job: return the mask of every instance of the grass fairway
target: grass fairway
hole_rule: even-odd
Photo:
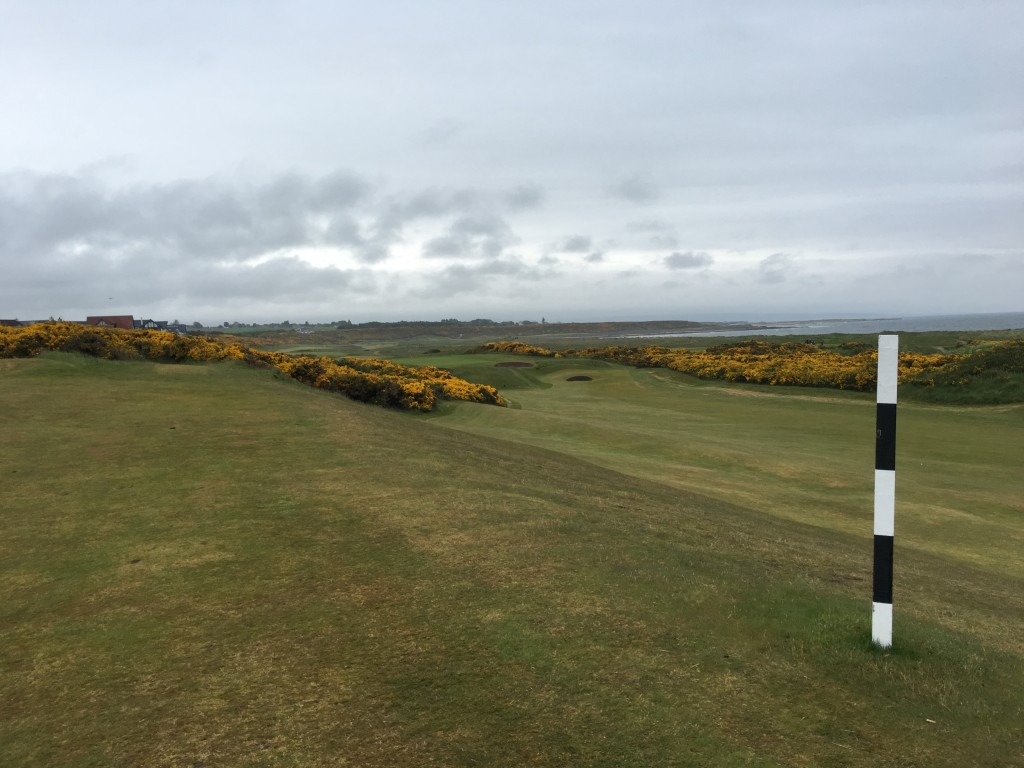
[[[643,371],[591,362],[539,361],[536,369],[493,368],[504,357],[454,357],[447,361],[502,380],[517,409],[455,404],[427,418],[379,410],[234,365],[165,366],[56,355],[0,363],[0,665],[0,764],[16,766],[520,766],[1001,766],[1021,764],[1024,671],[1019,460],[1022,430],[1021,411],[901,410],[895,649],[883,654],[869,645],[871,457],[857,441],[874,416],[870,398],[811,392],[764,398],[759,391],[690,383],[666,371]]]
[[[727,384],[702,381],[664,369],[637,369],[597,360],[530,358],[486,354],[434,357],[434,362],[472,380],[494,384],[509,396],[512,409],[498,413],[447,406],[441,423],[447,426],[560,451],[620,472],[706,494],[783,517],[857,535],[872,535],[875,395],[819,389]],[[898,546],[940,554],[1020,578],[1024,575],[1024,478],[1020,466],[1024,448],[1024,406],[957,408],[905,403],[900,405],[898,431]],[[575,376],[589,377],[591,381],[568,381]],[[428,358],[404,358],[403,362],[414,363]],[[511,362],[532,367],[503,367]]]

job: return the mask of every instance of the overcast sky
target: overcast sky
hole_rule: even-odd
[[[714,2],[494,1],[160,0],[0,0],[0,317],[32,318],[117,313],[190,322],[439,319],[757,319],[1024,311],[1024,3],[946,0]]]

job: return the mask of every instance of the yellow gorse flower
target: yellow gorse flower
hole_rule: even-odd
[[[167,331],[102,328],[72,323],[41,323],[23,327],[0,327],[0,357],[32,357],[44,350],[80,352],[107,359],[132,360],[147,360],[159,362],[200,362],[224,360],[240,360],[254,366],[271,368],[316,388],[342,393],[356,400],[411,410],[428,411],[434,408],[439,398],[502,405],[506,404],[495,388],[458,379],[451,372],[431,366],[408,367],[390,361],[347,358],[337,360],[327,357],[295,356],[248,347],[203,336],[181,336]]]
[[[608,360],[634,366],[667,368],[701,378],[772,385],[825,387],[863,391],[876,388],[877,352],[855,341],[840,346],[840,351],[802,342],[774,343],[750,340],[694,351],[657,346],[632,347],[614,346],[557,352],[516,342],[491,342],[483,345],[479,351],[550,357],[573,357]],[[899,382],[927,383],[927,376],[963,360],[964,355],[903,353],[899,357]]]

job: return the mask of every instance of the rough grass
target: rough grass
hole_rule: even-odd
[[[745,437],[724,425],[723,397],[741,409],[761,402],[637,374],[615,384],[593,367],[537,370],[539,387],[517,389],[520,412],[460,404],[439,418],[387,413],[230,364],[179,368],[61,356],[0,362],[0,459],[3,535],[0,539],[0,763],[22,766],[419,765],[1000,766],[1022,763],[1020,564],[999,567],[977,541],[949,542],[949,547],[908,546],[900,552],[896,648],[888,654],[871,649],[868,639],[869,536],[779,511],[787,502],[770,483],[753,503],[742,493],[752,468],[730,466],[744,440],[764,453],[764,477],[776,472],[764,445],[767,416]],[[618,472],[601,465],[600,453],[627,456],[628,446],[588,446],[584,431],[559,436],[568,422],[548,423],[547,448],[441,428],[445,424],[516,439],[543,423],[542,397],[583,424],[603,398],[602,418],[637,434],[668,417],[671,394],[704,424],[711,465],[738,492],[692,493],[654,474],[654,452]],[[983,477],[963,493],[994,497],[972,513],[984,521],[1004,508],[1006,533],[1020,532],[1020,519]],[[647,416],[608,406],[628,386],[653,403]],[[963,423],[982,433],[1017,416]],[[576,371],[595,377],[586,387],[562,381]],[[789,418],[813,401],[793,401],[777,417]],[[796,424],[783,438],[787,447],[801,442]],[[868,414],[867,401],[853,398],[848,407]],[[826,440],[812,431],[807,450]]]

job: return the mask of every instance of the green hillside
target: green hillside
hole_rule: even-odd
[[[451,356],[457,374],[503,387],[512,409],[449,402],[435,416],[397,413],[354,402],[233,363],[175,366],[50,354],[38,359],[0,360],[0,563],[0,764],[16,766],[522,766],[944,766],[1021,764],[1024,627],[1020,479],[1022,410],[915,408],[901,410],[895,648],[886,654],[869,647],[871,397],[830,392],[775,392],[686,381],[669,371],[635,370],[593,361],[545,361],[535,369],[493,367],[511,357]]]

